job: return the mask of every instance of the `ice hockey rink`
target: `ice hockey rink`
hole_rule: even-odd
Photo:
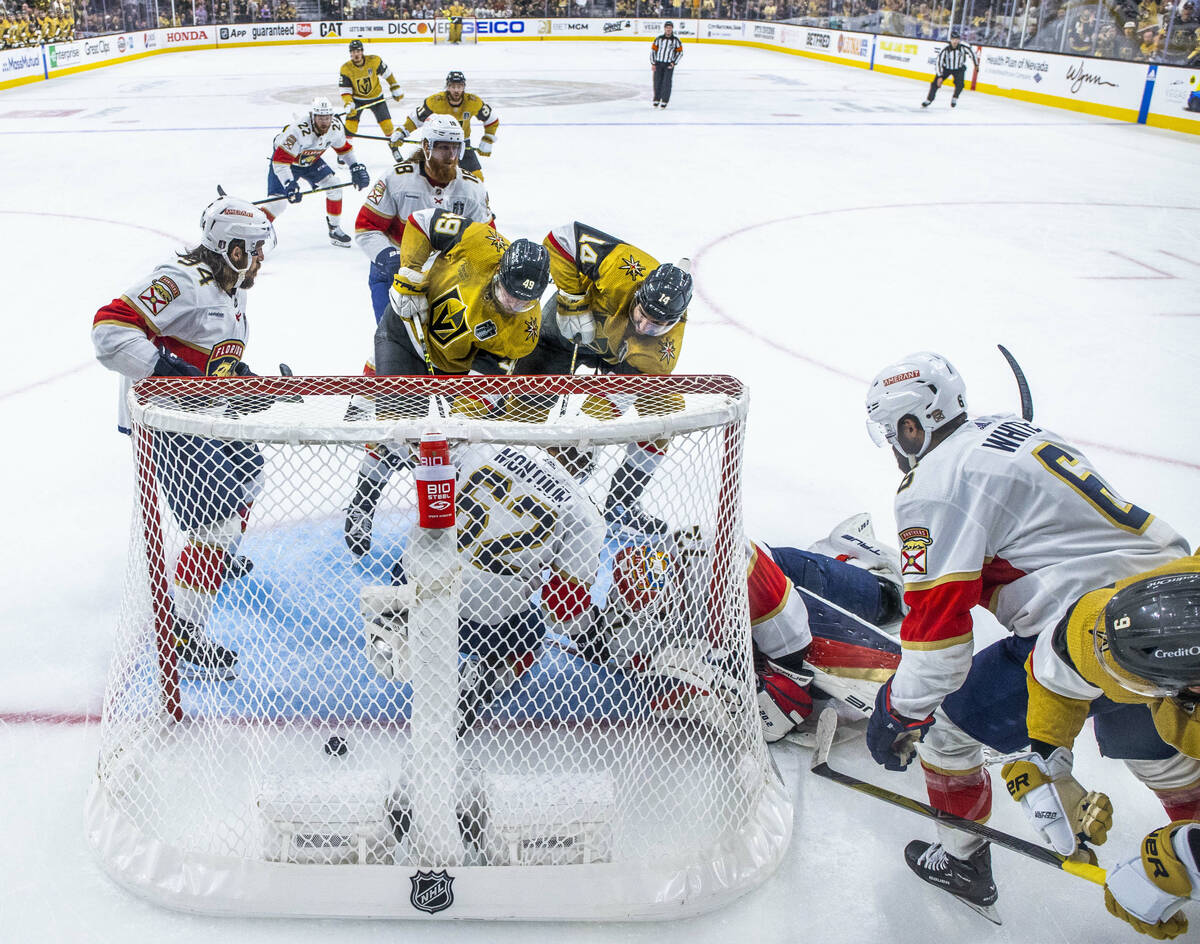
[[[965,374],[973,413],[1017,410],[1017,388],[995,345],[1004,342],[1021,361],[1033,389],[1037,422],[1080,445],[1117,490],[1200,542],[1200,206],[1195,185],[1200,139],[967,92],[953,112],[946,91],[925,111],[921,83],[754,49],[687,44],[668,111],[651,109],[647,43],[496,43],[454,48],[409,44],[380,49],[414,104],[457,68],[502,118],[495,153],[484,169],[501,233],[540,240],[553,224],[579,218],[669,259],[691,256],[697,289],[678,371],[731,373],[750,383],[752,399],[744,481],[748,532],[767,543],[806,546],[854,511],[872,511],[880,536],[895,534],[891,500],[899,477],[891,458],[869,442],[862,419],[866,383],[880,366],[916,349],[941,351]],[[1137,937],[1105,912],[1100,888],[999,848],[992,853],[1004,926],[996,927],[910,874],[901,851],[910,838],[933,838],[928,822],[808,774],[809,751],[788,744],[772,751],[796,803],[795,837],[782,867],[767,883],[728,908],[698,918],[650,925],[410,924],[400,927],[360,921],[213,918],[163,911],[113,885],[93,859],[83,837],[82,808],[96,759],[99,715],[127,552],[133,483],[129,442],[115,432],[116,378],[94,361],[88,332],[94,312],[172,252],[197,240],[199,214],[221,185],[236,196],[263,197],[272,136],[315,94],[333,95],[344,48],[330,46],[179,52],[0,92],[0,212],[5,329],[0,415],[6,432],[0,633],[0,795],[6,848],[0,872],[0,941],[315,941],[510,942],[557,939],[603,942],[1117,942]],[[357,373],[370,349],[373,328],[363,254],[328,245],[322,200],[310,198],[281,218],[278,244],[249,300],[248,363],[264,374],[284,360],[299,374]],[[1100,862],[1111,866],[1165,817],[1157,803],[1118,763],[1099,759],[1088,728],[1078,748],[1078,780],[1113,797],[1117,821]],[[890,774],[872,764],[860,739],[834,747],[833,765],[923,800],[921,773]],[[1033,838],[995,770],[994,827]],[[363,140],[357,150],[375,176],[391,162],[384,144]],[[342,225],[349,231],[362,198],[348,190]],[[990,616],[977,610],[977,638],[997,638]]]

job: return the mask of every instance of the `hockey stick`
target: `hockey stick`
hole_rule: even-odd
[[[340,117],[348,117],[353,116],[364,110],[386,101],[386,96],[381,95],[371,100],[358,104],[354,104],[345,111],[336,114]]]
[[[992,843],[1101,886],[1106,883],[1106,871],[1098,866],[1075,861],[1034,843],[975,822],[937,809],[929,805],[879,786],[874,785],[833,769],[827,763],[837,724],[837,713],[833,708],[825,708],[818,721],[817,743],[813,753],[810,770],[819,776],[955,829],[981,837]]]
[[[306,192],[305,195],[314,194],[322,192],[342,189],[354,185],[352,181],[324,187],[314,188]],[[250,201],[253,205],[258,206],[287,199],[287,195],[279,195],[258,200]],[[228,196],[221,185],[217,185],[218,196]]]
[[[1008,363],[1016,380],[1020,397],[1022,418],[1027,422],[1032,422],[1034,414],[1031,392],[1026,378],[1016,359],[1004,345],[997,344],[998,348]]]

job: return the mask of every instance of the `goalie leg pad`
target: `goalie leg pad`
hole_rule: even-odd
[[[403,584],[396,586],[365,586],[360,593],[360,611],[364,621],[364,637],[365,651],[370,664],[385,678],[402,684],[410,681],[408,619],[414,596],[412,585]]]

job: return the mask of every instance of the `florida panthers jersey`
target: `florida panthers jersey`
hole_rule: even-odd
[[[163,264],[96,313],[91,334],[98,359],[105,366],[122,374],[119,409],[119,429],[129,431],[126,395],[132,384],[152,373],[161,347],[209,376],[230,376],[241,359],[248,333],[244,290],[223,291],[207,266],[176,260]]]
[[[422,209],[444,209],[473,222],[490,223],[492,218],[487,190],[482,182],[458,169],[455,178],[443,187],[428,178],[421,161],[402,162],[375,182],[356,219],[356,242],[372,262],[384,248],[400,247],[406,222],[410,214]]]
[[[550,614],[563,622],[579,614],[590,600],[590,587],[594,583],[605,532],[604,523],[596,505],[553,458],[536,447],[477,445],[458,451],[454,458],[458,471],[457,483],[458,545],[462,560],[463,586],[460,618],[487,625],[498,624],[529,608],[540,588]]]
[[[1097,473],[1082,452],[1055,434],[1011,415],[980,418],[961,427],[925,456],[902,482],[895,501],[906,602],[911,608],[900,629],[904,656],[891,690],[894,709],[906,717],[923,718],[964,681],[973,653],[971,607],[988,606],[1003,626],[1026,638],[1054,625],[1081,595],[1106,583],[1153,568],[1187,553],[1187,542],[1168,525],[1122,497]]]
[[[282,182],[292,178],[291,167],[307,167],[317,162],[330,147],[349,164],[355,163],[352,146],[348,141],[341,119],[333,115],[328,132],[318,135],[307,118],[288,125],[273,139],[272,166]]]

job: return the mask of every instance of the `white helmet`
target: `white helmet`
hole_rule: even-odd
[[[422,125],[422,136],[423,144],[428,143],[431,149],[433,144],[441,142],[455,143],[459,144],[459,161],[465,155],[465,137],[462,127],[457,120],[448,115],[434,114]]]
[[[319,115],[332,117],[336,113],[333,105],[326,97],[316,97],[311,101],[309,112],[310,121],[314,118]]]
[[[877,446],[889,445],[898,450],[897,425],[904,416],[911,416],[924,431],[924,441],[916,454],[910,454],[910,466],[928,451],[932,444],[932,434],[966,411],[965,385],[960,375],[947,359],[936,353],[918,352],[884,368],[876,375],[869,388],[866,402],[868,431]]]
[[[203,211],[201,222],[202,232],[201,245],[221,255],[235,270],[243,273],[249,267],[251,258],[260,250],[265,255],[275,248],[276,242],[274,227],[263,211],[250,202],[229,196],[220,196]],[[229,257],[229,248],[236,239],[241,241],[246,253],[246,265],[239,269]]]

